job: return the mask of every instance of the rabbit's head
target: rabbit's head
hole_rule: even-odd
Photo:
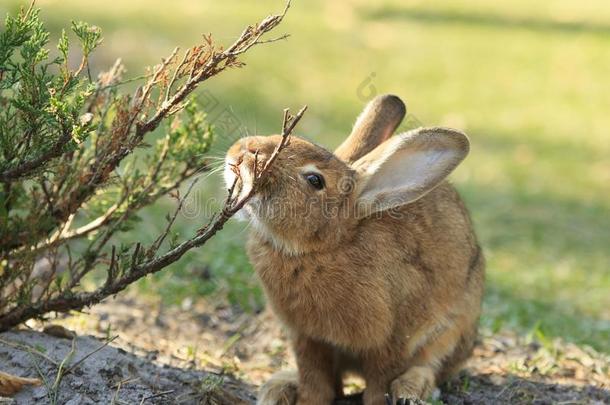
[[[422,128],[390,137],[406,113],[404,105],[396,96],[381,96],[372,101],[357,120],[351,135],[334,153],[305,139],[293,136],[274,162],[270,172],[264,178],[256,194],[243,209],[241,214],[249,219],[262,238],[284,253],[292,255],[330,248],[353,236],[360,221],[391,211],[400,216],[399,208],[418,199],[434,188],[458,165],[468,152],[469,146],[467,137],[459,131],[442,128]],[[246,137],[236,142],[226,154],[225,181],[230,187],[238,176],[237,185],[242,196],[250,191],[256,162],[260,171],[281,140],[280,135]]]

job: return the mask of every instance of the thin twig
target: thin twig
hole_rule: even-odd
[[[111,401],[110,405],[113,405],[119,403],[124,403],[118,399],[118,395],[120,391],[121,388],[125,385],[132,382],[140,380],[140,377],[131,377],[133,378],[129,378],[119,381],[116,386],[116,390]]]
[[[180,70],[185,64],[189,55],[189,51],[187,51],[184,55],[182,60],[177,66],[174,71],[173,75],[167,86],[167,87],[165,95],[164,102],[168,102],[171,92],[171,90],[177,78],[178,74]]]
[[[42,371],[39,364],[38,363],[34,357],[29,351],[28,354],[30,357],[38,374],[43,382],[44,385],[47,390],[47,396],[48,396],[51,401],[52,399],[52,388],[48,380]]]
[[[259,44],[259,40],[261,36],[270,31],[282,22],[290,6],[290,0],[288,0],[282,14],[269,16],[255,26],[246,28],[235,42],[223,52],[216,54],[212,54],[208,62],[200,68],[197,72],[193,71],[186,82],[179,88],[173,96],[165,101],[161,106],[147,121],[137,124],[136,136],[152,131],[158,126],[160,122],[174,106],[182,102],[187,95],[201,82],[213,76],[218,73],[221,63],[234,60],[236,56],[242,54],[254,46]]]
[[[132,255],[131,262],[131,266],[130,270],[133,270],[137,264],[138,260],[140,254],[141,244],[140,242],[137,242]]]
[[[27,20],[35,5],[36,1],[37,0],[32,0],[26,12],[23,17],[23,21],[25,21]]]
[[[183,206],[184,202],[189,196],[192,192],[193,188],[198,181],[198,178],[195,178],[191,183],[188,188],[184,196],[179,199],[178,205],[175,210],[172,216],[168,222],[165,229],[158,238],[154,241],[149,250],[149,251],[156,252],[159,248],[169,233],[177,217]]]
[[[290,37],[290,34],[284,34],[279,37],[269,39],[265,40],[261,40],[257,41],[257,43],[258,45],[281,41],[286,39]]]

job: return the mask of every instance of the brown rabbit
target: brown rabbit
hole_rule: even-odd
[[[484,280],[484,259],[477,242],[469,215],[455,189],[444,180],[469,152],[469,140],[461,132],[443,128],[422,128],[390,137],[406,113],[404,105],[397,96],[379,96],[369,104],[357,121],[350,137],[333,153],[304,139],[292,137],[254,197],[242,210],[254,225],[247,246],[249,257],[264,286],[270,306],[290,332],[299,372],[279,372],[260,389],[258,404],[267,404],[327,405],[343,393],[342,378],[347,373],[356,373],[365,379],[364,405],[384,405],[384,394],[389,392],[395,398],[427,398],[438,383],[457,371],[470,354],[476,337]],[[266,137],[254,136],[238,140],[227,153],[225,175],[228,185],[233,183],[236,174],[230,169],[238,167],[243,194],[251,187],[254,161],[262,166],[279,143],[280,135]]]

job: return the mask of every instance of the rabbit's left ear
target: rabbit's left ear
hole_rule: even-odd
[[[406,107],[403,101],[398,97],[394,95],[387,94],[378,96],[369,102],[354,124],[351,134],[334,152],[337,157],[347,163],[352,163],[371,151],[390,137],[401,122],[406,113]]]
[[[458,131],[444,128],[422,128],[397,135],[389,139],[355,162],[352,167],[359,173],[359,179],[356,187],[358,216],[364,216],[410,203],[420,198],[437,186],[465,158],[469,151],[469,141],[465,134]]]

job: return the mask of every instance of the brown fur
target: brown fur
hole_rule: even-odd
[[[348,372],[356,372],[366,379],[365,405],[383,405],[383,393],[390,392],[397,397],[426,398],[438,383],[452,375],[470,354],[475,338],[484,281],[484,262],[466,209],[454,188],[445,181],[413,202],[363,217],[354,208],[364,174],[321,147],[294,136],[289,145],[280,155],[256,199],[245,208],[253,219],[255,225],[247,245],[248,255],[265,289],[270,305],[291,333],[298,367],[298,381],[287,379],[285,374],[271,380],[261,389],[260,404],[330,404],[342,391],[341,377]],[[251,168],[254,162],[252,152],[257,150],[260,163],[270,155],[279,141],[279,136],[245,138],[237,142],[228,152],[228,159],[241,160],[243,168]],[[326,179],[326,186],[321,192],[309,186],[299,170],[314,163]],[[282,202],[282,207],[272,207],[272,199]],[[323,215],[325,206],[334,215]],[[279,215],[281,209],[291,214]]]

